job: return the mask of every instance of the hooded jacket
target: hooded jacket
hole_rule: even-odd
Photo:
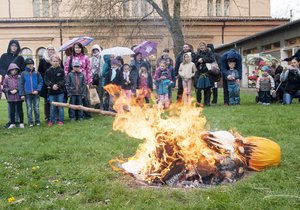
[[[8,68],[11,63],[14,63],[18,65],[20,69],[20,71],[24,71],[25,68],[24,59],[21,55],[20,57],[19,54],[21,49],[18,41],[16,40],[11,40],[8,45],[7,53],[2,54],[1,58],[0,59],[0,73],[3,77],[7,74]],[[16,44],[17,45],[17,49],[15,53],[12,53],[10,49],[10,48],[12,44]]]
[[[68,96],[76,95],[80,95],[82,96],[86,95],[87,90],[86,85],[86,81],[82,73],[80,72],[79,72],[72,71],[68,74],[66,83],[66,87],[68,94]]]
[[[188,52],[181,51],[176,57],[175,66],[174,68],[175,72],[175,76],[178,76],[178,73],[180,65],[183,61],[183,55]],[[196,64],[197,62],[197,58],[195,53],[191,50],[187,51],[192,53],[191,54],[192,62]]]
[[[32,70],[26,67],[24,72],[22,72],[19,84],[19,94],[22,96],[32,94],[33,91],[41,91],[43,84],[43,80],[40,73],[38,72],[34,69]]]
[[[196,70],[197,70],[195,65],[192,61],[188,62],[183,61],[180,65],[179,70],[179,75],[184,79],[191,79],[195,74]],[[185,53],[184,55],[186,55]]]
[[[104,63],[102,69],[102,76],[101,83],[102,81],[102,86],[105,86],[106,84],[106,79],[107,75],[111,68],[111,62],[110,55],[105,55],[103,56],[104,60]]]
[[[97,73],[100,78],[102,75],[102,69],[104,62],[104,61],[101,57],[100,55],[101,51],[101,50],[100,46],[96,44],[97,45],[93,45],[92,50],[93,53],[93,50],[97,49],[99,52],[99,53],[98,57],[96,57],[92,55],[90,59],[90,61],[92,72],[93,74]]]
[[[226,75],[227,70],[229,70],[228,61],[230,59],[235,59],[236,61],[236,66],[235,68],[238,72],[240,81],[242,78],[242,58],[241,56],[236,50],[232,49],[226,52],[221,56],[220,67],[221,71],[223,75]]]
[[[53,68],[55,67],[50,67],[46,72],[44,79],[44,82],[47,87],[49,95],[57,95],[65,92],[65,75],[64,71],[61,67]],[[53,85],[56,84],[58,85],[58,90],[53,90]]]
[[[7,101],[9,102],[13,102],[22,101],[20,95],[19,96],[18,92],[14,94],[11,93],[12,90],[18,90],[18,84],[20,76],[19,74],[13,75],[11,75],[11,70],[16,68],[10,68],[7,73],[8,75],[5,76],[3,83],[3,92],[5,92],[7,97]]]

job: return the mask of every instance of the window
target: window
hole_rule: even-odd
[[[49,17],[49,0],[45,0],[41,1],[43,2],[43,16],[45,17]]]
[[[59,17],[59,4],[60,0],[52,0],[52,16],[55,17]]]
[[[132,0],[132,16],[136,17],[139,16],[138,11],[139,5],[138,4],[138,0]]]
[[[28,58],[32,58],[32,51],[28,48],[22,48],[21,50],[21,54],[24,58],[24,59]]]
[[[127,1],[125,2],[123,2],[123,16],[128,17],[129,15],[129,2]]]
[[[230,1],[231,0],[224,0],[224,16],[229,16]]]
[[[40,17],[40,1],[38,0],[33,0],[33,9],[34,17]]]
[[[220,16],[221,14],[221,0],[216,0],[216,16]]]
[[[146,16],[148,13],[148,3],[144,0],[142,0],[141,3],[141,14],[142,16]]]
[[[40,59],[44,58],[43,57],[43,55],[46,50],[44,47],[40,47],[40,49],[39,47],[36,53],[36,59],[37,63],[36,66],[40,65],[39,64]]]
[[[212,16],[213,14],[213,0],[208,0],[208,7],[207,8],[208,16]]]

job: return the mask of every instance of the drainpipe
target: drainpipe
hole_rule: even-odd
[[[225,26],[225,21],[223,21],[222,30],[222,44],[224,44],[224,40]]]
[[[9,18],[11,18],[11,4],[10,0],[8,0],[9,12]]]
[[[249,18],[251,15],[251,5],[250,0],[248,0],[249,14]]]
[[[60,46],[64,45],[63,44],[63,33],[62,26],[62,22],[60,19],[59,23],[60,37]],[[63,52],[61,52],[61,58],[63,62]]]

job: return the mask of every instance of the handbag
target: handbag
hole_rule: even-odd
[[[94,106],[100,103],[100,101],[96,88],[89,88],[89,95],[90,103],[93,107]]]

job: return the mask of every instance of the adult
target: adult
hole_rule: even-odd
[[[243,79],[242,78],[242,58],[241,56],[236,50],[232,49],[223,54],[221,57],[220,64],[220,68],[222,73],[223,87],[224,101],[224,105],[228,105],[229,103],[229,99],[228,84],[226,78],[226,72],[229,68],[228,63],[230,60],[236,63],[236,67],[235,67],[238,72],[239,76],[239,80]]]
[[[281,75],[280,76],[280,81],[285,82],[286,82],[286,85],[284,91],[283,100],[283,104],[291,104],[293,98],[300,98],[300,74],[299,63],[300,59],[295,57],[294,57],[291,62],[291,65],[284,69]]]
[[[274,59],[270,62],[272,63],[270,69],[271,67],[270,75],[273,76],[275,84],[275,89],[277,89],[276,96],[276,100],[277,100],[281,103],[282,103],[284,90],[285,84],[283,81],[281,84],[280,80],[280,76],[283,70],[283,68],[279,63],[277,60]]]
[[[157,67],[159,66],[161,61],[164,60],[170,59],[168,60],[170,60],[170,64],[173,68],[174,64],[174,61],[170,58],[169,54],[169,50],[170,49],[166,48],[163,50],[163,54],[159,57],[158,58],[156,62],[156,67]]]
[[[142,65],[146,65],[148,70],[149,68],[150,70],[150,66],[148,62],[144,61],[142,57],[142,53],[138,52],[134,55],[132,62],[131,60],[131,66],[133,66],[136,68],[132,68],[132,71],[130,73],[132,77],[133,81],[133,89],[132,91],[134,95],[136,92],[137,87],[138,79],[139,72]]]
[[[25,67],[24,59],[23,56],[19,55],[19,54],[21,50],[19,42],[17,40],[11,39],[8,46],[7,52],[3,54],[2,55],[0,59],[0,73],[3,78],[7,73],[8,69],[8,68],[11,63],[15,63],[20,69],[21,72],[24,71]]]
[[[221,76],[221,72],[220,71],[216,73],[211,73],[209,76],[212,83],[212,88],[211,90],[213,98],[211,102],[213,106],[217,104],[218,94],[218,83],[220,80]],[[220,66],[220,58],[219,54],[215,53],[214,49],[214,45],[212,44],[207,44],[207,47],[212,51],[215,62]]]
[[[25,70],[25,65],[23,56],[19,55],[21,48],[19,43],[17,40],[11,39],[8,45],[7,52],[3,54],[2,55],[0,59],[0,83],[1,85],[2,81],[7,73],[8,72],[8,68],[11,63],[15,63],[19,68],[20,70],[19,74],[20,73]],[[10,114],[8,114],[8,117],[9,121],[6,125],[7,128],[11,123]],[[18,112],[16,111],[15,115],[16,121],[17,123],[19,120]],[[8,107],[8,113],[10,113],[10,107]],[[17,107],[14,109],[17,110],[17,108]]]
[[[53,46],[49,44],[43,54],[43,56],[40,60],[39,62],[38,71],[41,75],[43,80],[45,80],[45,76],[46,70],[50,68],[51,67],[51,63],[50,60],[52,56],[56,54],[56,52]],[[40,96],[44,98],[44,110],[45,120],[48,121],[49,121],[50,117],[50,103],[48,97],[48,89],[46,83],[43,83],[43,85],[42,89],[39,93]],[[61,66],[63,69],[62,63],[61,61]]]
[[[191,53],[192,61],[193,62],[196,64],[197,64],[197,59],[195,54],[191,48],[192,47],[188,44],[186,42],[183,46],[182,51],[177,54],[175,62],[175,75],[178,79],[178,85],[177,98],[177,102],[181,102],[182,98],[183,90],[182,82],[182,78],[180,77],[178,73],[180,65],[183,61],[183,56],[184,54],[189,52]]]
[[[88,56],[84,54],[84,48],[82,44],[80,43],[75,43],[73,46],[71,55],[67,57],[64,68],[65,74],[66,76],[72,69],[72,64],[76,61],[80,63],[80,69],[86,81],[86,85],[87,83],[91,88],[92,84],[92,72],[90,62],[90,60]],[[88,99],[86,95],[82,100],[83,106],[88,107],[89,107],[90,104]],[[88,112],[84,112],[83,114],[86,120],[91,118],[91,114]]]
[[[197,70],[195,74],[194,80],[194,84],[196,91],[197,106],[198,105],[200,105],[202,100],[201,93],[203,89],[204,95],[204,103],[205,107],[210,105],[210,100],[212,83],[210,79],[210,74],[209,70],[207,66],[208,63],[213,63],[214,59],[212,51],[208,48],[206,42],[202,41],[199,44],[199,46],[198,51],[196,55],[197,59],[197,63],[196,64]]]
[[[102,51],[99,45],[97,44],[92,46],[92,52],[90,60],[91,67],[92,73],[92,80],[93,86],[96,86],[100,101],[100,109],[103,109],[103,86],[101,81],[102,79],[102,69],[104,62],[104,61],[101,57],[100,52]]]

